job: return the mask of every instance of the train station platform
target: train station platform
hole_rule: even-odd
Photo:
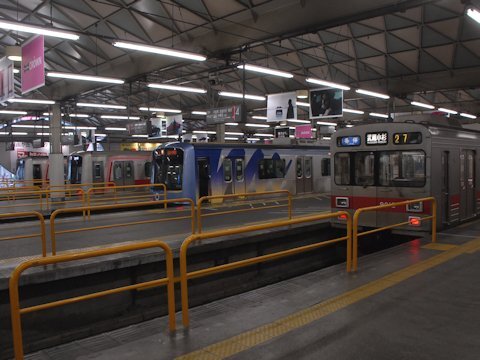
[[[25,357],[30,360],[77,359],[208,359],[380,359],[477,359],[480,352],[480,289],[478,285],[480,270],[480,220],[438,233],[438,243],[433,244],[427,239],[415,239],[385,250],[360,257],[358,273],[346,273],[343,263],[257,289],[192,308],[190,312],[190,326],[188,330],[180,326],[173,335],[167,331],[167,317],[161,317],[31,354]],[[177,312],[177,322],[181,324],[181,315]]]

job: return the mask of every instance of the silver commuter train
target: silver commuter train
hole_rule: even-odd
[[[280,145],[232,144],[202,143],[187,143],[173,142],[160,145],[153,153],[151,183],[163,183],[167,186],[167,198],[191,198],[194,202],[202,196],[268,191],[285,189],[294,194],[298,194],[314,192],[328,192],[330,185],[330,160],[329,147],[325,146],[297,145],[293,146]]]
[[[480,186],[477,172],[480,167],[480,158],[476,155],[480,148],[480,132],[465,129],[427,124],[394,122],[362,125],[337,131],[332,138],[332,163],[331,204],[332,210],[347,210],[353,214],[354,210],[359,208],[406,200],[433,196],[437,201],[437,229],[452,226],[477,216],[480,208]],[[419,215],[429,213],[430,205],[425,203],[424,208],[414,205],[378,212],[368,212],[361,215],[359,225],[366,227],[381,227],[409,220],[409,225],[402,227],[403,230],[428,230],[431,226],[430,222],[418,222]],[[345,221],[337,218],[334,223],[339,224]]]

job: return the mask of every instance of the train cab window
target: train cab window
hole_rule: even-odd
[[[226,182],[230,182],[232,179],[232,160],[227,158],[223,160],[223,165],[224,181]]]
[[[166,148],[154,154],[154,183],[162,183],[166,185],[167,190],[182,190],[183,172],[183,161],[184,157],[182,149],[172,148]]]
[[[379,153],[379,185],[382,186],[405,187],[424,187],[426,178],[425,153],[422,151],[386,151]]]
[[[321,175],[324,176],[330,176],[331,174],[331,163],[330,158],[325,158],[321,160]]]
[[[350,185],[350,153],[336,153],[334,157],[334,180],[337,185]]]
[[[235,165],[236,181],[243,181],[244,179],[244,160],[242,159],[235,159]]]
[[[374,185],[375,178],[374,177],[374,152],[359,152],[355,154],[355,184],[361,186],[369,186]]]

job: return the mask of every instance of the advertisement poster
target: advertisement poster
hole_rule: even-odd
[[[267,98],[267,122],[275,122],[284,121],[288,119],[297,119],[296,92],[287,92],[289,93],[270,94]]]
[[[316,89],[310,90],[310,119],[314,119],[335,117],[339,117],[343,115],[343,90],[330,88],[324,88],[320,89]]]
[[[150,118],[151,128],[150,126],[149,138],[158,138],[162,137],[166,135],[166,122],[165,118],[154,117],[156,118]]]
[[[181,114],[176,115],[168,116],[166,118],[166,134],[167,136],[176,135],[180,135],[182,134],[183,126],[183,118]]]
[[[300,139],[300,138],[304,139],[306,138],[311,139],[312,137],[312,126],[309,124],[304,124],[306,125],[301,125],[295,126],[295,138]]]
[[[290,133],[290,129],[287,125],[287,127],[276,127],[274,130],[274,134],[275,138],[289,138]]]
[[[30,39],[22,45],[22,56],[21,79],[21,86],[22,94],[24,94],[45,85],[44,47],[44,39],[43,35],[38,35]]]
[[[4,102],[10,98],[14,98],[14,89],[13,66],[13,61],[9,60],[5,57],[0,60],[0,103]]]

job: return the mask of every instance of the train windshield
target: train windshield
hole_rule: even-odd
[[[82,157],[80,156],[75,156],[75,155],[70,157],[69,170],[69,174],[68,178],[69,178],[71,184],[77,184],[81,183],[82,179],[81,180],[82,168]]]
[[[338,185],[377,186],[400,187],[424,187],[426,179],[426,157],[423,151],[408,150],[408,151],[350,152],[336,153],[334,157],[334,181]]]
[[[184,154],[182,149],[174,148],[168,148],[159,150],[155,151],[154,168],[154,183],[162,183],[166,185],[167,190],[182,190],[183,166],[183,160]]]

